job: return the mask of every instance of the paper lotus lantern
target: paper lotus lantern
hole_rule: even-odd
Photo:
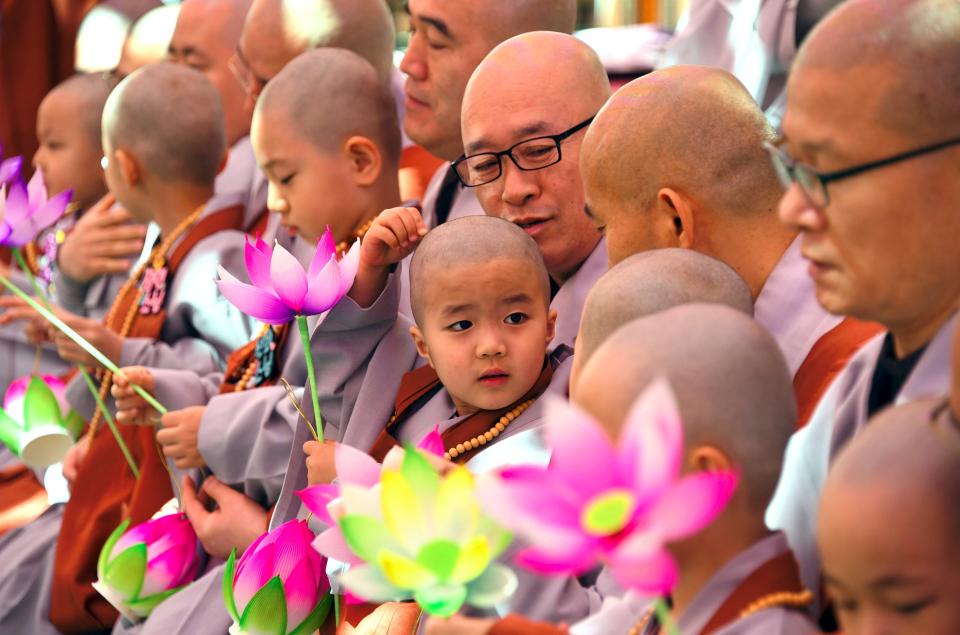
[[[369,489],[345,483],[340,487],[340,498],[334,503],[338,508],[337,521],[347,546],[362,563],[353,565],[340,576],[340,581],[350,593],[369,602],[380,602],[413,599],[428,613],[440,617],[451,616],[465,603],[479,607],[491,607],[510,596],[518,583],[510,569],[493,561],[509,544],[511,535],[482,514],[474,493],[474,478],[466,468],[458,465],[441,478],[422,452],[408,447],[400,470],[382,470],[379,484]]]
[[[186,515],[178,513],[157,517],[128,530],[130,519],[125,520],[110,536],[101,551],[97,565],[98,579],[92,586],[129,620],[136,622],[148,616],[157,605],[194,580],[198,569],[198,539]]]
[[[645,593],[668,593],[677,580],[677,565],[664,545],[697,534],[721,513],[737,485],[736,475],[729,472],[698,472],[680,475],[683,458],[683,429],[675,399],[667,383],[659,379],[633,405],[616,448],[593,417],[560,399],[547,404],[546,442],[553,453],[549,467],[510,467],[483,481],[480,490],[487,510],[505,525],[524,537],[530,546],[517,555],[519,564],[543,574],[578,575],[603,563],[621,586]]]
[[[11,383],[4,398],[3,409],[0,413],[0,440],[28,466],[35,469],[41,469],[61,461],[80,434],[85,423],[76,412],[65,408],[65,384],[54,376],[26,376],[18,379]]]
[[[304,520],[291,520],[257,538],[237,561],[235,551],[229,556],[224,573],[223,590],[227,610],[235,622],[229,631],[233,635],[310,635],[321,626],[332,606],[332,599],[325,571],[326,561],[309,545],[314,537]]]

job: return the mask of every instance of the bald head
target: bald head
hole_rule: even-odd
[[[549,278],[536,243],[522,230],[515,225],[496,218],[481,216],[469,216],[444,223],[427,233],[414,253],[411,264],[410,275],[411,304],[416,322],[422,326],[426,291],[432,275],[457,266],[480,264],[503,258],[509,258],[528,263],[533,267],[539,280],[545,302],[549,305],[550,291]]]
[[[288,64],[267,86],[257,103],[257,112],[274,112],[282,115],[299,134],[322,150],[332,152],[351,136],[362,136],[372,139],[378,146],[385,160],[395,172],[399,159],[400,149],[400,133],[393,96],[369,62],[351,51],[335,48],[323,48],[304,53]]]
[[[478,23],[478,28],[483,29],[491,44],[497,44],[519,34],[538,31],[550,31],[566,34],[572,34],[576,26],[577,10],[576,0],[516,0],[509,2],[500,2],[486,0],[476,3],[476,10],[484,16]]]
[[[733,75],[721,70],[690,66],[679,66],[654,72],[631,82],[616,92],[594,121],[584,140],[581,162],[590,205],[608,221],[613,214],[639,214],[651,208],[659,191],[668,187],[685,193],[701,204],[731,215],[755,217],[762,214],[775,221],[775,211],[781,188],[762,144],[773,139],[775,133],[748,92]]]
[[[908,137],[924,141],[937,140],[960,133],[960,4],[952,0],[849,0],[843,3],[816,27],[804,43],[793,65],[791,73],[826,71],[840,73],[855,72],[866,80],[868,74],[875,79],[883,78],[890,81],[868,81],[883,94],[867,103],[868,111],[860,113]]]
[[[382,81],[387,82],[391,74],[394,42],[393,20],[385,0],[254,0],[244,26],[240,46],[254,74],[262,80],[270,80],[289,62],[298,55],[313,48],[330,47],[342,48],[355,52],[369,62],[376,70]]]
[[[659,249],[634,255],[610,269],[593,286],[585,302],[576,344],[577,366],[582,367],[602,343],[615,331],[633,320],[683,304],[698,303],[714,303],[728,306],[748,316],[753,315],[753,303],[749,288],[734,270],[718,260],[690,250],[678,249]]]
[[[188,183],[204,186],[212,185],[224,156],[225,144],[222,109],[216,90],[198,71],[170,63],[160,63],[145,67],[123,80],[111,94],[104,109],[103,120],[104,150],[125,150],[138,160],[142,171],[163,181]]]
[[[120,60],[117,67],[117,74],[121,77],[125,77],[143,66],[165,60],[178,17],[179,5],[164,5],[152,9],[140,17],[133,25],[124,43]]]
[[[658,376],[667,379],[674,390],[684,424],[686,448],[711,445],[727,455],[741,475],[741,485],[754,509],[762,512],[772,495],[779,476],[784,448],[796,424],[796,408],[790,375],[776,342],[765,330],[744,313],[721,305],[687,304],[635,320],[614,333],[595,353],[583,369],[571,398],[595,416],[615,439],[629,410],[638,395]]]
[[[101,122],[103,109],[109,95],[114,86],[113,82],[100,73],[76,74],[63,81],[50,91],[45,99],[53,97],[58,99],[62,98],[68,100],[70,104],[70,110],[82,126],[85,132],[96,147],[100,147],[101,137]]]

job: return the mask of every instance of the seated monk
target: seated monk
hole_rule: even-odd
[[[107,183],[110,190],[137,221],[157,223],[161,237],[148,259],[137,267],[113,303],[104,324],[77,317],[71,318],[75,327],[118,364],[144,364],[211,371],[219,367],[224,357],[251,336],[250,321],[219,297],[214,283],[216,263],[235,269],[241,267],[243,234],[232,230],[242,224],[243,206],[212,210],[207,203],[213,193],[213,182],[225,154],[222,112],[216,90],[196,71],[169,64],[156,64],[137,71],[118,86],[107,101],[103,120]],[[78,376],[67,387],[72,406],[91,417],[88,432],[64,460],[64,475],[73,483],[70,503],[52,508],[34,522],[2,537],[4,604],[0,609],[0,629],[34,633],[85,632],[111,627],[118,613],[92,589],[100,546],[125,516],[137,523],[149,518],[173,495],[171,484],[150,427],[124,427],[119,430],[141,473],[135,478],[110,430],[102,423],[85,385]],[[58,334],[54,337],[62,358],[85,365],[93,361],[77,345]],[[110,372],[99,374],[101,395],[107,396],[113,380]]]

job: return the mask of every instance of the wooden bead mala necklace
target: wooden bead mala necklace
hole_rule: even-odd
[[[159,246],[154,248],[149,259],[139,265],[121,288],[107,315],[104,323],[109,327],[114,323],[124,299],[131,294],[135,294],[117,334],[124,338],[128,336],[135,320],[140,311],[144,292],[139,285],[149,264],[156,273],[165,269],[167,253],[175,242],[198,220],[206,205],[202,205],[181,221]],[[103,373],[99,392],[101,400],[105,401],[113,383],[113,373],[102,368]],[[91,440],[96,433],[101,417],[101,413],[98,408],[91,419],[88,435]]]
[[[444,455],[444,459],[449,461],[455,458],[485,445],[504,432],[507,427],[536,401],[535,399],[530,399],[518,405],[514,408],[503,415],[496,424],[482,434],[478,435],[463,443],[458,444],[454,447],[449,448]]]

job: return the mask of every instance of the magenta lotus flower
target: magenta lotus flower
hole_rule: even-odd
[[[304,270],[295,257],[278,244],[272,249],[260,238],[245,244],[245,262],[251,285],[243,283],[220,266],[217,284],[224,297],[245,314],[268,324],[283,324],[298,316],[315,315],[329,310],[348,292],[353,283],[359,261],[359,239],[342,258],[338,261],[332,234],[328,228],[319,241],[308,271]]]
[[[314,537],[304,520],[291,520],[257,538],[237,562],[235,550],[229,557],[224,573],[223,588],[226,607],[234,622],[229,632],[234,635],[307,635],[317,630],[323,622],[332,604],[328,582],[325,572],[326,560],[309,545]]]
[[[147,616],[161,602],[194,580],[198,570],[198,539],[189,521],[184,514],[172,514],[155,518],[127,530],[131,520],[125,520],[109,537],[100,554],[97,568],[98,580],[92,584],[111,604],[132,621],[137,621]]]
[[[68,190],[49,198],[43,180],[41,168],[37,168],[29,183],[25,186],[18,178],[7,186],[0,184],[0,245],[8,247],[20,248],[34,239],[39,232],[53,224],[62,217],[72,196],[72,190]]]
[[[518,563],[539,573],[577,575],[603,563],[623,587],[651,594],[668,592],[676,582],[678,567],[663,545],[695,535],[717,517],[731,497],[737,481],[735,474],[701,472],[680,476],[683,453],[683,429],[674,397],[665,381],[657,381],[635,401],[616,448],[601,427],[589,414],[560,400],[547,403],[546,438],[552,453],[549,467],[512,467],[490,476],[481,484],[481,497],[489,514],[524,538],[532,545],[518,554]]]
[[[21,156],[16,156],[0,161],[0,186],[11,183],[20,177],[23,160]],[[2,145],[0,145],[0,157],[2,157]]]

